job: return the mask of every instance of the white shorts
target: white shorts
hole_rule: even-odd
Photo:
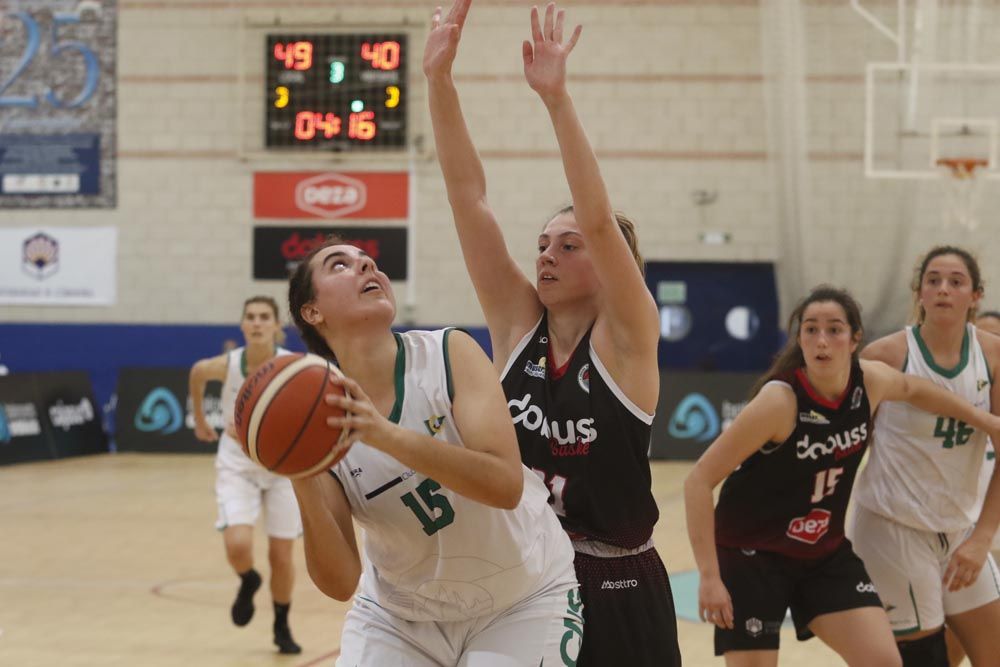
[[[372,601],[358,594],[345,619],[337,667],[521,667],[575,665],[583,635],[583,607],[578,588],[566,589],[561,585],[557,590],[541,593],[501,613],[464,621],[445,622],[404,620],[392,615]]]
[[[942,584],[944,573],[955,550],[971,534],[972,528],[950,533],[939,533],[914,529],[883,517],[860,506],[855,506],[852,540],[856,553],[861,557],[885,607],[894,633],[900,635],[938,628],[944,624],[945,618],[978,608],[1000,598],[1000,573],[992,556],[988,556],[985,565],[974,584],[951,593]]]
[[[263,469],[238,470],[223,466],[217,467],[216,492],[218,507],[218,519],[215,526],[220,531],[232,525],[254,525],[260,516],[262,503],[266,511],[266,531],[271,538],[294,539],[302,535],[302,525],[297,502],[290,480]]]

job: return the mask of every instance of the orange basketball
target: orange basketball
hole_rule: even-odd
[[[291,478],[309,477],[328,469],[340,459],[333,450],[347,433],[330,427],[325,423],[328,417],[345,415],[341,408],[328,405],[324,399],[330,393],[344,394],[344,388],[329,381],[331,377],[341,375],[338,368],[322,357],[311,354],[291,354],[276,357],[263,365],[245,381],[238,394],[234,414],[235,428],[244,450],[253,461],[273,472]]]

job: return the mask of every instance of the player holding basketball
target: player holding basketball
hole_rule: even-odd
[[[469,334],[451,329],[393,334],[390,328],[397,310],[389,281],[365,252],[334,240],[310,253],[290,280],[289,301],[292,315],[310,351],[337,362],[347,378],[337,379],[353,398],[331,394],[327,400],[349,412],[345,417],[327,419],[334,429],[347,428],[346,455],[328,473],[293,482],[303,516],[307,565],[313,581],[326,595],[346,601],[361,583],[345,621],[338,666],[414,666],[575,665],[583,628],[582,610],[572,565],[572,549],[548,504],[545,486],[519,461],[514,430],[489,360]],[[363,559],[355,542],[354,521],[364,532]]]
[[[880,362],[856,359],[862,333],[860,310],[853,298],[843,291],[821,285],[795,308],[789,320],[790,340],[760,382],[750,403],[702,456],[684,483],[688,530],[700,573],[699,614],[716,625],[715,650],[731,666],[777,666],[780,627],[789,606],[800,641],[817,635],[852,666],[902,665],[878,592],[844,534],[844,518],[854,479],[869,439],[873,414],[883,401],[899,401],[947,415],[995,433],[1000,431],[1000,419],[923,379],[906,376]],[[726,477],[713,517],[712,489]]]
[[[268,555],[271,572],[270,586],[275,616],[273,627],[274,641],[282,654],[296,654],[302,651],[291,635],[288,620],[294,581],[293,548],[295,539],[302,533],[299,512],[289,480],[269,472],[250,461],[230,431],[237,395],[244,380],[262,365],[279,354],[288,353],[277,345],[283,339],[277,303],[270,296],[253,296],[244,303],[240,326],[246,345],[223,354],[196,362],[190,371],[189,389],[195,423],[195,436],[205,442],[219,441],[216,459],[216,492],[219,512],[216,526],[222,533],[228,561],[242,581],[231,609],[232,621],[239,626],[248,625],[254,613],[253,596],[261,584],[261,577],[253,565],[253,527],[259,517],[262,503],[266,509],[266,524],[269,541]],[[213,380],[223,382],[221,401],[227,428],[220,438],[206,420],[203,405],[206,383]]]
[[[648,455],[651,425],[659,391],[657,356],[659,325],[657,308],[645,284],[633,223],[613,212],[598,165],[566,86],[566,62],[581,33],[579,26],[564,41],[564,14],[549,3],[542,23],[536,7],[531,11],[531,38],[522,48],[526,80],[547,108],[558,141],[574,205],[553,216],[539,238],[535,285],[523,274],[505,248],[503,234],[488,203],[483,169],[466,127],[451,71],[471,0],[456,0],[445,18],[437,10],[423,57],[437,150],[465,260],[490,332],[494,356],[517,432],[522,459],[550,488],[550,501],[572,539],[587,624],[579,665],[681,665],[675,617],[667,574],[650,538],[659,513],[652,495]]]
[[[943,622],[956,633],[975,667],[995,664],[1000,651],[1000,573],[988,552],[1000,519],[1000,477],[993,474],[981,513],[975,512],[988,433],[981,425],[953,415],[891,403],[884,406],[875,422],[872,459],[859,478],[853,539],[886,605],[906,667],[947,666]],[[863,358],[880,360],[912,377],[924,378],[983,409],[1000,413],[1000,391],[993,381],[1000,369],[1000,338],[979,333],[971,322],[983,291],[978,263],[966,250],[941,245],[922,257],[912,286],[918,324],[873,342],[863,351]]]

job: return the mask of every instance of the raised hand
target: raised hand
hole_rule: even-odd
[[[563,32],[565,13],[562,9],[557,11],[554,1],[546,5],[544,27],[540,22],[538,8],[534,6],[531,11],[531,22],[532,42],[524,40],[522,50],[525,76],[529,86],[539,94],[545,102],[565,94],[566,86],[566,60],[576,44],[582,31],[582,26],[578,25],[567,42],[563,45]]]
[[[451,74],[452,65],[456,56],[462,30],[471,5],[472,0],[455,0],[447,15],[442,18],[442,7],[437,7],[432,17],[431,29],[426,42],[423,63],[423,70],[428,79],[438,76],[447,76]]]

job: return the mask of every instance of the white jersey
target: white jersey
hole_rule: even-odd
[[[565,584],[567,590],[575,584],[572,547],[548,503],[548,491],[538,477],[522,466],[524,485],[520,504],[513,510],[497,509],[464,497],[359,441],[331,471],[343,486],[355,519],[363,528],[363,573],[357,595],[382,607],[395,616],[412,621],[460,621],[502,612],[516,603],[553,586]],[[397,333],[396,400],[390,419],[403,427],[431,435],[444,446],[464,447],[452,413],[451,372],[445,346],[449,330]]]
[[[885,402],[881,404],[876,415],[870,461],[860,475],[854,492],[856,501],[868,510],[916,529],[947,533],[966,529],[978,519],[977,508],[980,469],[985,458],[987,434],[953,418],[937,416],[902,402]],[[907,357],[903,371],[907,374],[925,378],[954,393],[981,409],[989,411],[992,379],[973,325],[967,324],[959,362],[953,369],[943,369],[935,363],[917,328],[906,327]]]
[[[235,406],[239,391],[247,376],[246,347],[238,347],[227,353],[227,365],[226,374],[220,394],[220,401],[224,422],[227,426],[234,421]],[[224,431],[220,436],[216,459],[216,468],[223,467],[238,471],[256,471],[261,468],[256,464],[244,453],[240,444]],[[278,347],[276,351],[276,356],[291,354],[288,350]]]

